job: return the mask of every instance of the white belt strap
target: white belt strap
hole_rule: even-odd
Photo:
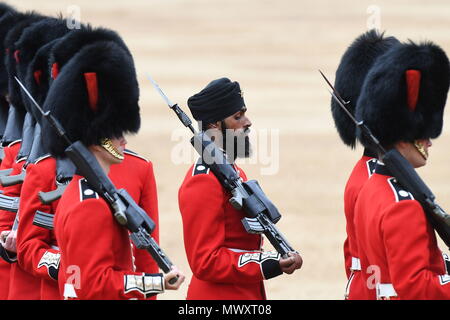
[[[392,284],[388,283],[387,284],[377,283],[376,285],[377,299],[379,300],[388,299],[392,297],[396,297],[398,295],[397,294]]]
[[[71,284],[66,283],[64,286],[64,296],[65,300],[73,298],[77,298],[77,297],[74,286]]]
[[[251,253],[260,251],[258,249],[250,250],[239,249],[233,248],[226,248],[229,250],[233,252],[240,253],[248,253],[250,252]]]
[[[354,271],[361,271],[361,263],[359,258],[353,257],[352,256],[352,261],[351,270]]]

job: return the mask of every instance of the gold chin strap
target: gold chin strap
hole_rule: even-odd
[[[109,138],[105,138],[100,140],[100,145],[114,157],[119,160],[124,160],[124,156],[120,154],[120,152],[113,146],[112,142]]]
[[[424,144],[419,143],[418,141],[414,141],[414,145],[415,147],[426,161],[428,158],[428,153],[425,149],[423,145]]]

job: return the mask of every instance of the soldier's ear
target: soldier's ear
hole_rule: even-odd
[[[220,121],[216,121],[218,122],[208,124],[207,128],[210,129],[217,129],[221,130],[221,123]]]
[[[102,152],[103,148],[99,145],[96,144],[88,146],[89,151],[91,151],[94,155],[100,152]]]

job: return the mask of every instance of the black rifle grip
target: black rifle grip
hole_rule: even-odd
[[[23,183],[26,175],[26,171],[22,171],[20,174],[12,176],[1,176],[0,179],[0,184],[5,187],[19,184]]]
[[[49,204],[61,198],[62,194],[63,194],[67,186],[66,184],[63,185],[59,185],[58,184],[57,189],[47,192],[42,192],[41,190],[38,194],[41,203],[45,204]]]

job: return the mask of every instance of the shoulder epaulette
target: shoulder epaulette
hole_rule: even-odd
[[[192,176],[198,175],[201,174],[209,174],[210,170],[210,169],[208,166],[203,163],[203,159],[201,158],[199,158],[195,165],[193,167]]]
[[[405,200],[414,200],[414,198],[412,194],[404,189],[397,181],[394,177],[392,177],[387,180],[395,196],[396,202],[402,201]]]
[[[375,170],[377,163],[377,159],[375,158],[371,159],[366,161],[366,166],[368,174],[368,175],[370,178],[375,171]]]
[[[9,143],[7,147],[11,147],[16,144],[22,141],[23,140],[20,139],[16,140],[12,142],[10,144]]]
[[[142,156],[133,151],[126,149],[125,148],[124,153],[138,158],[139,158],[147,162],[149,162],[149,160],[148,160]]]
[[[45,154],[47,155],[42,156],[35,160],[34,164],[37,164],[42,161],[52,156],[49,154]]]
[[[92,188],[88,183],[86,179],[85,180],[84,178],[79,180],[79,188],[80,198],[80,202],[85,200],[92,199],[99,199],[99,197],[98,195]]]

